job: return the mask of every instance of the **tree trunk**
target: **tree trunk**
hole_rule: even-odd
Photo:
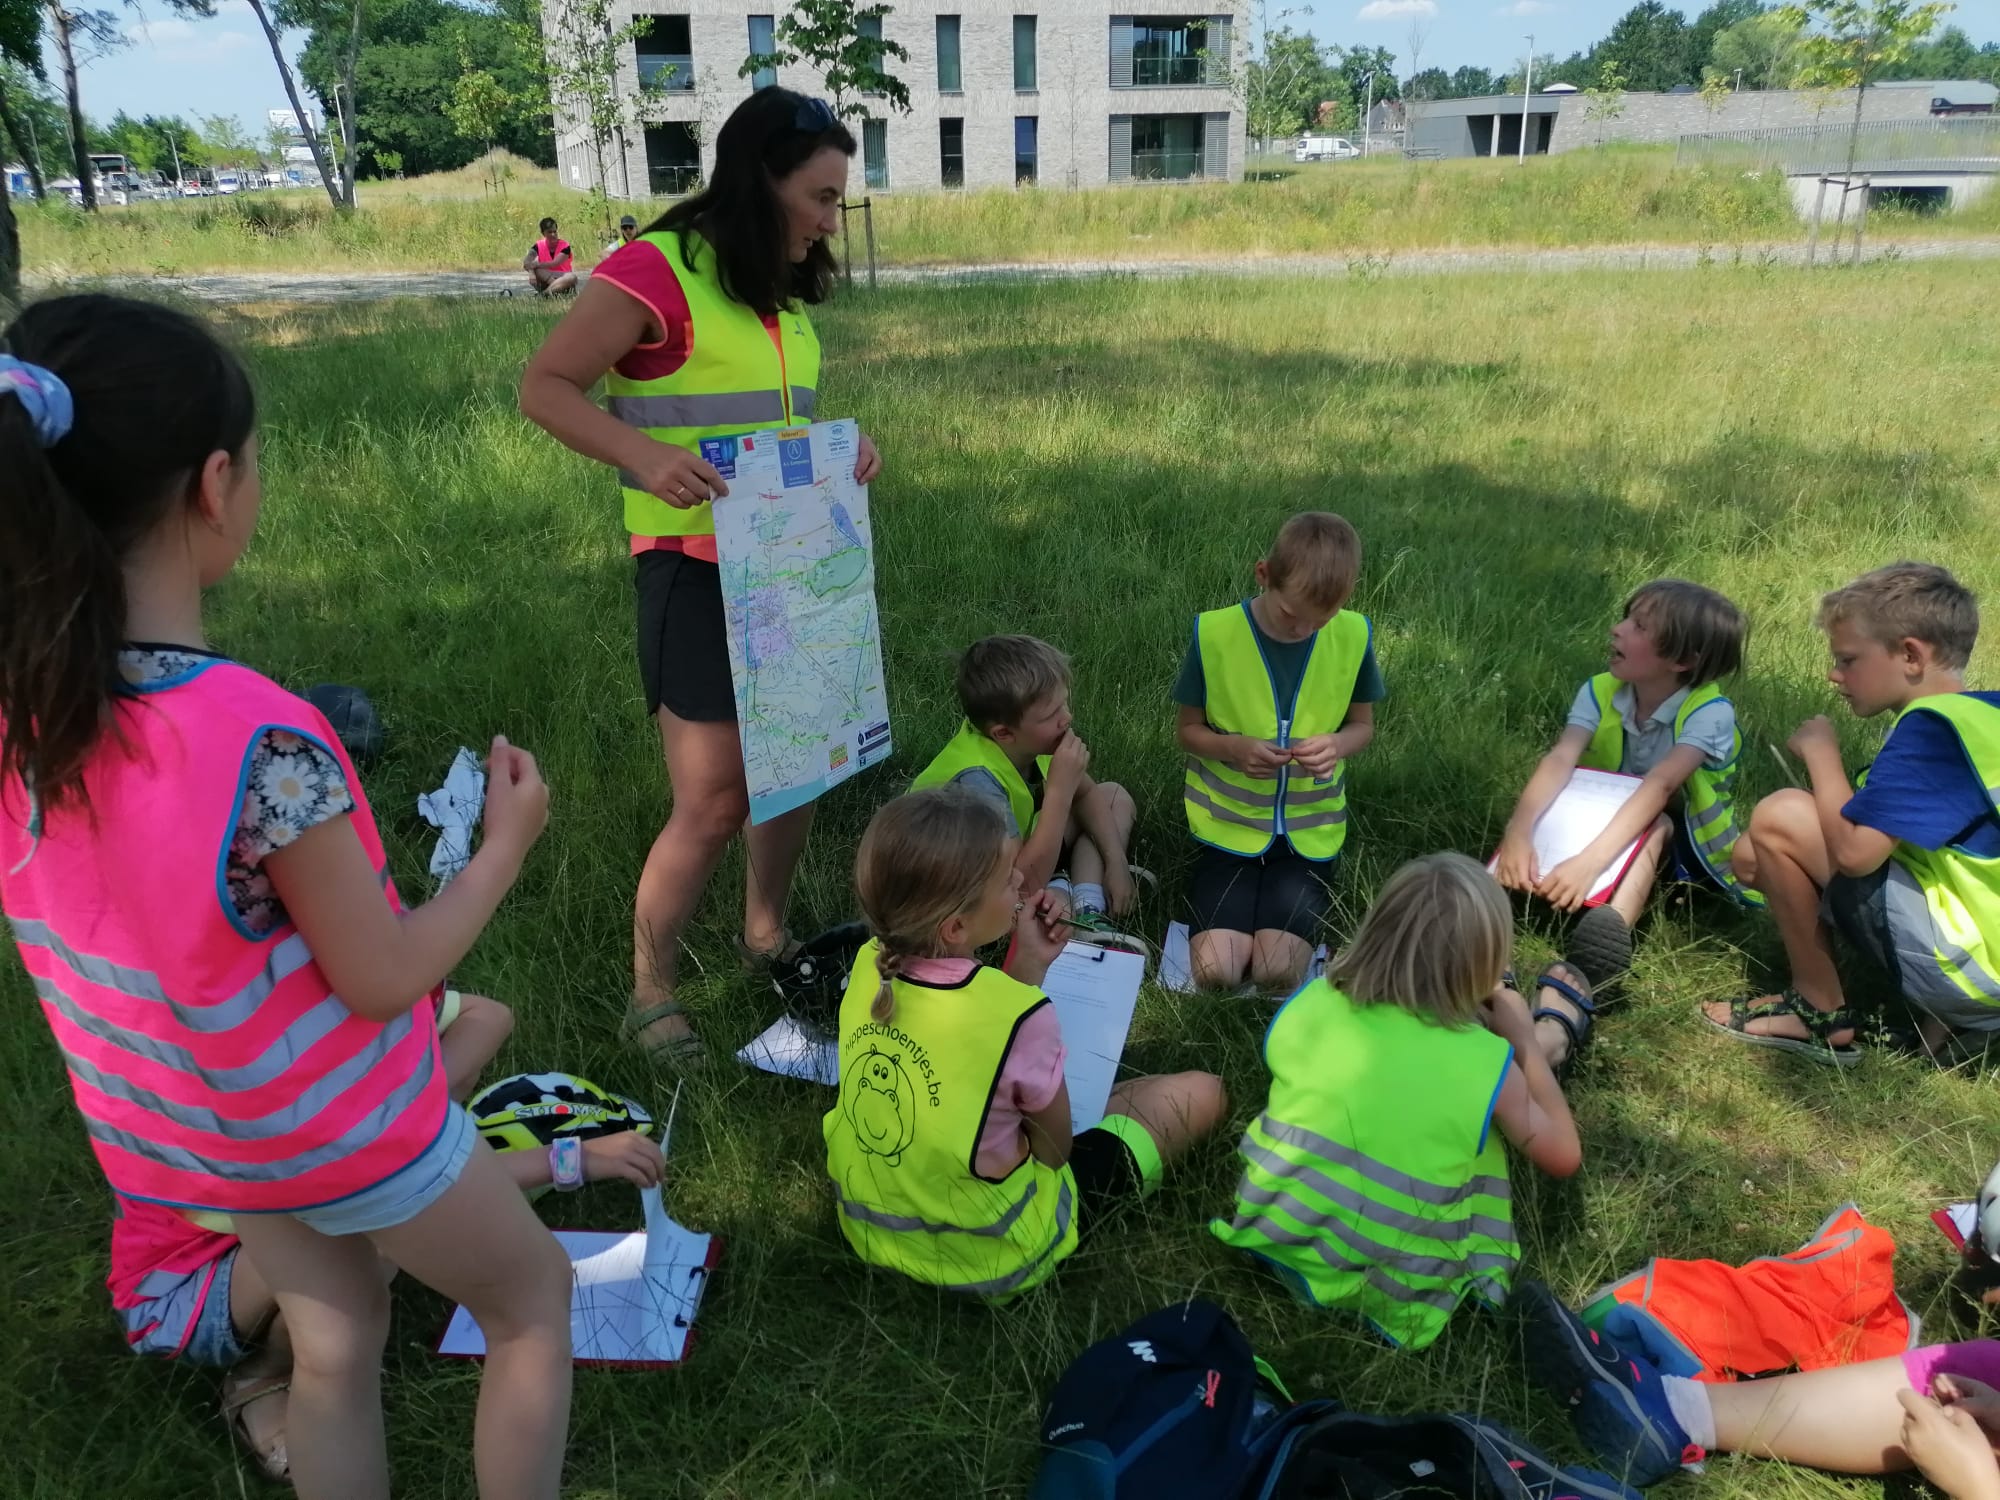
[[[339,178],[329,167],[322,144],[301,101],[293,71],[283,55],[280,37],[272,22],[264,0],[247,0],[265,34],[294,114],[333,207],[342,208]]]
[[[11,196],[0,188],[0,307],[10,311],[21,304],[20,267],[20,248],[17,222],[11,206]]]
[[[70,130],[73,161],[83,208],[92,212],[98,207],[94,172],[89,158],[88,141],[82,112],[72,33],[73,17],[61,4],[51,3],[49,10],[63,77]]]
[[[37,152],[30,149],[31,139],[25,132],[21,120],[4,88],[4,80],[0,78],[0,125],[3,125],[16,153],[25,165],[29,175],[33,196],[39,203],[46,200],[46,190]]]
[[[1863,101],[1868,80],[1863,75],[1857,84],[1855,109],[1850,131],[1850,138],[1846,166],[1846,174],[1851,181],[1854,170],[1858,148],[1858,133],[1862,115]]]
[[[355,208],[355,144],[357,131],[358,107],[355,88],[365,0],[354,0],[348,44],[342,63],[341,75],[346,107],[342,118],[343,160],[341,171],[343,200],[348,208]]]

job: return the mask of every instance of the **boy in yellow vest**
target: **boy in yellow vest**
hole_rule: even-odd
[[[1742,743],[1733,706],[1716,685],[1741,667],[1748,625],[1739,608],[1718,592],[1681,579],[1656,579],[1633,592],[1611,634],[1607,668],[1579,687],[1564,731],[1538,765],[1508,821],[1495,869],[1503,886],[1541,897],[1565,913],[1581,909],[1596,878],[1635,839],[1640,849],[1606,903],[1588,910],[1574,929],[1568,952],[1594,986],[1602,987],[1628,967],[1633,931],[1664,865],[1679,879],[1704,878],[1743,904],[1762,904],[1734,875],[1730,855],[1742,845],[1731,798]],[[1642,777],[1640,785],[1585,850],[1551,869],[1541,869],[1533,847],[1533,830],[1580,766]],[[1560,1065],[1588,1035],[1591,1013],[1563,1003],[1537,1015],[1538,1032],[1552,1065]]]
[[[953,783],[992,803],[1004,816],[1010,837],[1019,840],[1016,864],[1028,892],[1052,891],[1067,914],[1088,924],[1094,918],[1123,916],[1132,908],[1135,878],[1152,878],[1129,863],[1128,848],[1137,812],[1132,798],[1120,784],[1095,782],[1089,777],[1090,749],[1074,732],[1070,709],[1071,667],[1066,656],[1048,643],[1026,635],[1004,635],[978,640],[962,654],[956,686],[965,717],[958,733],[913,781],[912,791]]]
[[[1255,571],[1256,597],[1199,615],[1174,693],[1178,711],[1177,741],[1185,753],[1184,808],[1191,834],[1201,846],[1191,884],[1191,975],[1202,988],[1233,990],[1247,981],[1261,989],[1290,990],[1300,982],[1320,937],[1330,899],[1330,883],[1347,834],[1346,763],[1373,740],[1375,704],[1385,696],[1367,617],[1345,608],[1358,579],[1362,544],[1352,525],[1335,514],[1311,511],[1290,518]]]
[[[1767,897],[1791,963],[1790,984],[1778,995],[1713,1003],[1703,1008],[1709,1024],[1742,1041],[1844,1066],[1858,1060],[1854,1029],[1828,939],[1836,928],[1895,980],[1902,996],[1922,1013],[1921,1045],[1943,1062],[1969,1055],[2000,1034],[2000,692],[1966,692],[1962,678],[1979,632],[1976,599],[1943,567],[1904,561],[1872,572],[1823,597],[1816,623],[1827,633],[1833,663],[1827,678],[1860,718],[1894,714],[1888,736],[1858,790],[1849,785],[1834,728],[1824,716],[1806,720],[1789,742],[1807,769],[1812,791],[1783,790],[1759,802],[1750,819],[1750,850],[1737,852],[1737,873]]]

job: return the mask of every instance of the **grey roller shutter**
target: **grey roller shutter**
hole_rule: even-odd
[[[1132,134],[1132,117],[1128,115],[1110,115],[1108,177],[1111,182],[1125,182],[1131,180]]]
[[[1221,86],[1226,83],[1233,60],[1232,49],[1232,20],[1227,14],[1208,17],[1205,65],[1203,71],[1203,83]]]
[[[1210,180],[1226,180],[1229,174],[1229,152],[1231,129],[1231,116],[1227,113],[1210,113],[1205,116],[1204,129],[1204,177]]]
[[[1110,20],[1110,67],[1109,86],[1113,88],[1128,88],[1133,86],[1133,25],[1131,16],[1112,16]]]

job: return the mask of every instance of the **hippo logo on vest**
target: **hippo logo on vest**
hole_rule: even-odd
[[[864,1152],[882,1157],[891,1166],[899,1165],[902,1153],[914,1138],[915,1094],[913,1083],[902,1067],[900,1054],[887,1054],[872,1046],[858,1056],[849,1067],[843,1092],[847,1095],[846,1116]]]

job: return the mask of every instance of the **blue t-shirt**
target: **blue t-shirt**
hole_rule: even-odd
[[[1271,674],[1278,704],[1292,703],[1302,681],[1316,636],[1293,642],[1279,641],[1269,636],[1257,622],[1254,611],[1249,611],[1249,620]],[[1191,640],[1172,694],[1177,705],[1205,708],[1206,700],[1205,677],[1197,640]],[[1374,657],[1371,633],[1350,701],[1354,703],[1376,703],[1386,698],[1386,689]]]
[[[1867,782],[1841,810],[1848,821],[1874,829],[1928,851],[1955,847],[1982,858],[2000,857],[2000,820],[1953,727],[1933,713],[1906,714],[1893,728],[1868,773]],[[2000,708],[2000,691],[1966,694],[1991,707]]]

